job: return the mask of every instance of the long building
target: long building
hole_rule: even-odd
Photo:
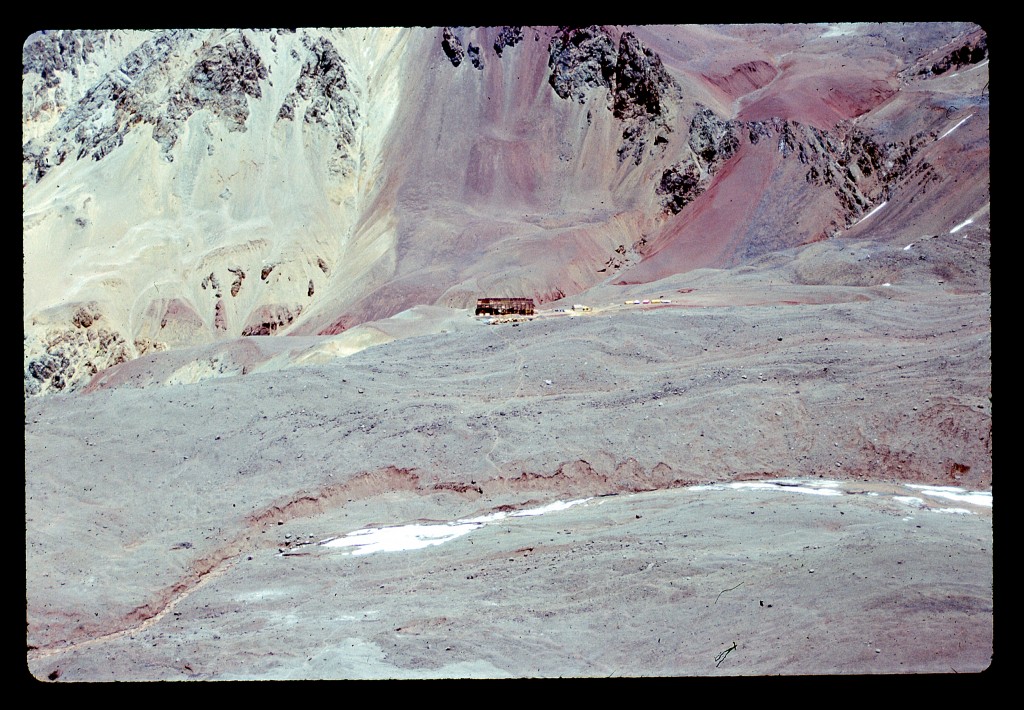
[[[476,315],[506,315],[510,314],[525,315],[534,315],[535,304],[532,298],[482,298],[477,300]]]

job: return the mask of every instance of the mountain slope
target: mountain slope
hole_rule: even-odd
[[[28,669],[39,681],[859,674],[982,672],[994,653],[992,519],[992,314],[987,37],[969,24],[788,25],[45,33],[25,43],[24,116],[26,643]],[[542,301],[534,317],[502,322],[471,315],[474,298],[527,295]],[[375,554],[333,546],[416,529],[416,548]]]
[[[644,283],[696,268],[733,266],[771,252],[836,236],[885,202],[874,223],[901,214],[898,229],[938,230],[951,219],[965,219],[987,201],[987,184],[956,175],[988,171],[985,33],[973,25],[786,26],[782,33],[759,26],[400,28],[45,33],[26,41],[23,85],[25,305],[25,388],[30,394],[81,386],[104,368],[150,352],[241,336],[332,334],[424,304],[467,309],[482,295],[526,295],[542,303],[574,296],[602,282]],[[954,118],[971,117],[950,139],[937,140]],[[941,195],[941,221],[932,210]]]

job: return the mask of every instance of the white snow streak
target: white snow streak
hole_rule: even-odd
[[[951,234],[955,233],[964,227],[969,225],[973,223],[973,219],[970,218],[952,228],[949,233]]]
[[[961,120],[955,125],[939,137],[938,140],[941,140],[947,136],[968,120],[974,114],[971,114]]]
[[[949,486],[933,486],[914,484],[909,484],[906,486],[920,491],[925,495],[949,499],[954,501],[968,503],[979,506],[992,507],[992,494],[985,492],[968,492],[960,488]]]
[[[588,498],[569,501],[558,501],[542,507],[511,512],[502,511],[442,524],[416,524],[360,529],[341,537],[324,539],[318,545],[335,548],[353,548],[349,554],[360,555],[376,552],[390,552],[420,549],[445,543],[479,529],[490,523],[516,517],[531,517],[564,510],[592,500]],[[970,510],[963,508],[944,508],[932,507],[921,497],[946,499],[981,507],[992,507],[992,492],[967,491],[958,487],[911,484],[905,484],[905,488],[912,489],[919,495],[893,495],[891,500],[919,510],[965,515],[974,514]],[[844,494],[843,484],[835,481],[792,479],[730,482],[689,487],[691,491],[749,490],[764,491],[771,490],[800,494],[835,496]],[[879,495],[876,491],[867,495]]]
[[[880,204],[873,209],[856,223],[854,224],[859,224],[872,216],[886,205],[887,201]]]
[[[591,500],[587,498],[567,502],[557,501],[546,506],[509,513],[502,511],[474,518],[442,524],[414,524],[390,527],[368,528],[352,532],[343,537],[328,539],[318,543],[326,547],[353,547],[351,554],[358,555],[376,552],[389,552],[420,549],[450,541],[481,528],[486,524],[510,517],[523,517],[540,515],[551,512],[563,510]]]
[[[738,489],[767,490],[783,490],[788,492],[803,493],[817,495],[841,495],[838,482],[826,481],[798,481],[794,479],[780,479],[772,481],[744,481],[728,483],[718,485],[694,486],[690,490],[722,490],[726,488]]]

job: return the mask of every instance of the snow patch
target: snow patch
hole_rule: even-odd
[[[765,490],[784,490],[790,492],[818,495],[841,495],[838,482],[830,481],[803,481],[796,479],[779,479],[771,481],[744,481],[728,483],[719,485],[697,486],[692,487],[691,490],[723,490],[727,488],[738,489]]]
[[[827,29],[819,36],[822,38],[826,38],[846,36],[857,35],[863,23],[842,23],[840,24],[829,25]]]
[[[868,219],[884,207],[887,203],[887,201],[884,201],[878,205],[856,223],[855,224],[859,224],[863,222]]]
[[[352,532],[342,538],[338,538],[320,543],[326,547],[355,547],[352,553],[357,555],[378,552],[398,551],[418,549],[441,544],[466,534],[483,526],[483,523],[452,523],[441,525],[427,525],[419,524],[388,528],[369,528]]]
[[[961,120],[955,125],[940,136],[939,135],[938,141],[944,138],[950,134],[969,119],[974,114],[971,114]]]
[[[390,527],[368,528],[352,532],[343,537],[327,539],[317,543],[325,547],[353,547],[351,554],[356,555],[368,554],[376,552],[392,552],[419,549],[448,542],[483,527],[487,524],[511,517],[522,517],[542,515],[551,512],[561,511],[591,500],[588,498],[570,501],[558,501],[542,507],[512,512],[501,511],[478,517],[442,524],[414,524]]]
[[[970,218],[952,228],[949,232],[951,234],[955,233],[961,229],[973,223],[973,219]]]
[[[992,494],[988,492],[967,491],[961,488],[950,486],[934,486],[915,484],[907,484],[907,488],[912,488],[920,491],[925,495],[952,500],[958,502],[967,503],[984,507],[992,507]]]
[[[574,506],[589,502],[590,498],[569,501],[557,501],[541,507],[510,512],[501,511],[441,524],[415,524],[357,530],[342,537],[325,539],[315,544],[333,548],[352,548],[350,554],[357,555],[420,549],[445,543],[479,529],[488,524],[516,517],[532,517],[566,510]],[[921,496],[946,499],[982,507],[992,507],[992,496],[990,492],[975,492],[952,486],[940,486],[905,484],[921,495],[893,495],[892,499],[913,509],[955,514],[971,514],[970,510],[962,508],[931,508]],[[835,496],[843,494],[842,483],[835,481],[788,479],[744,481],[693,486],[689,490],[697,491],[724,490],[728,489],[765,491],[770,490],[812,495]],[[879,495],[873,491],[868,495]]]

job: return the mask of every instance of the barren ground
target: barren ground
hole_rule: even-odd
[[[992,660],[993,622],[991,508],[945,503],[905,488],[907,482],[991,492],[991,296],[966,277],[952,283],[929,275],[941,260],[987,262],[987,241],[949,235],[917,245],[929,259],[909,259],[903,247],[874,244],[872,258],[897,270],[896,284],[874,287],[796,284],[779,268],[696,272],[658,283],[647,297],[672,296],[672,305],[638,307],[607,299],[580,317],[555,314],[514,325],[486,326],[466,312],[435,333],[396,340],[341,358],[313,358],[323,339],[246,339],[244,349],[177,351],[127,363],[87,393],[36,398],[26,405],[28,663],[33,676],[63,681],[96,680],[949,673],[983,671]],[[454,520],[588,497],[592,500],[563,511],[505,520],[433,548],[362,555],[308,544],[364,528]],[[781,490],[694,489],[695,484],[776,478],[842,482],[846,494],[826,497]],[[175,371],[205,360],[211,370],[247,359],[248,374],[163,385]],[[804,274],[867,245],[829,244],[795,261]],[[650,286],[623,288],[619,294],[638,295]]]

